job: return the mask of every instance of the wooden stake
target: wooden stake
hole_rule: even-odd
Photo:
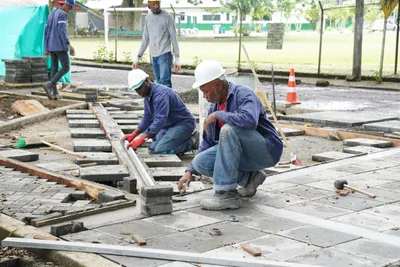
[[[91,162],[93,163],[87,163],[78,165],[81,167],[86,167],[95,166],[98,164],[95,162]]]
[[[43,140],[41,140],[42,143],[47,145],[60,151],[62,151],[70,155],[71,155],[81,158],[86,158],[86,155],[84,155],[77,153],[71,151],[58,146],[47,142]]]
[[[147,241],[145,239],[138,235],[132,234],[132,239],[140,246],[147,245]]]
[[[261,252],[256,249],[249,246],[243,246],[243,248],[242,246],[243,250],[255,257],[257,257],[261,256]]]

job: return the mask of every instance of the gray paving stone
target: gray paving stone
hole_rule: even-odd
[[[122,109],[115,107],[106,107],[104,108],[108,111],[119,111]]]
[[[400,228],[393,228],[395,229],[391,229],[387,231],[384,231],[383,233],[395,236],[400,237]]]
[[[280,232],[279,235],[287,237],[304,242],[309,244],[326,248],[335,245],[353,240],[359,238],[358,236],[346,234],[341,232],[336,231],[324,228],[322,228],[310,225],[306,225]]]
[[[350,158],[356,156],[355,154],[341,153],[343,152],[333,151],[326,151],[328,152],[324,152],[312,155],[312,160],[318,162],[325,162],[330,161],[343,159]]]
[[[326,197],[319,199],[313,201],[313,202],[331,206],[341,208],[347,209],[355,211],[360,211],[369,208],[384,204],[384,203],[376,200],[368,199],[368,197],[358,197],[350,195],[349,195],[345,197],[336,196]]]
[[[379,167],[367,167],[360,164],[348,164],[341,166],[332,168],[333,170],[343,172],[351,173],[355,174],[360,173],[364,173],[370,171],[379,169]]]
[[[149,167],[180,167],[182,166],[182,162],[178,156],[174,155],[154,154],[145,155],[141,154],[141,157],[147,165]]]
[[[373,123],[364,124],[363,127],[366,130],[375,131],[394,132],[400,132],[400,120],[392,120],[388,121]]]
[[[114,119],[122,120],[126,119],[128,120],[137,119],[140,117],[136,114],[128,113],[123,113],[121,114],[111,114],[111,117]]]
[[[385,218],[389,218],[392,219],[400,224],[400,204],[398,201],[397,203],[389,204],[388,204],[370,209],[363,211],[363,213],[366,213]]]
[[[119,164],[119,160],[117,156],[113,153],[105,153],[97,152],[99,153],[84,152],[79,153],[86,156],[85,158],[76,157],[75,159],[75,163],[79,165],[82,164],[92,163],[96,163],[98,165],[115,165]]]
[[[168,263],[168,261],[152,259],[139,258],[133,257],[118,256],[110,255],[102,255],[102,256],[115,262],[121,265],[121,266],[132,267],[154,267],[159,266],[163,264]],[[126,246],[130,247],[129,246],[137,248],[137,244],[133,244],[129,245]]]
[[[161,196],[157,197],[140,197],[141,203],[145,205],[162,204],[168,204],[172,203],[172,196]]]
[[[267,175],[278,174],[276,173],[281,173],[294,170],[297,169],[303,168],[302,166],[294,165],[290,165],[290,167],[289,168],[285,168],[273,167],[263,169],[263,170]]]
[[[379,231],[383,231],[388,230],[397,226],[400,226],[400,222],[390,218],[382,216],[379,214],[371,214],[363,212],[358,212],[340,216],[335,218],[331,218],[331,220],[341,222],[346,224],[358,226],[363,228],[375,230]]]
[[[27,151],[19,149],[11,149],[13,150],[8,150],[0,151],[0,157],[10,158],[24,162],[28,162],[35,161],[39,159],[39,154],[37,153]]]
[[[337,194],[334,191],[330,190],[324,190],[311,187],[304,185],[297,185],[299,186],[293,188],[285,189],[280,190],[280,193],[288,194],[294,196],[308,198],[306,199],[312,200],[324,197],[325,196],[329,196]]]
[[[383,151],[383,149],[375,147],[367,146],[360,145],[362,146],[347,147],[343,147],[343,151],[344,153],[357,154],[362,154],[367,153],[367,154],[379,152]]]
[[[78,170],[79,168],[79,166],[75,164],[66,162],[45,162],[47,163],[43,163],[37,164],[35,165],[41,168],[56,172],[63,171],[74,170]]]
[[[270,191],[274,191],[284,189],[288,189],[297,186],[297,184],[285,182],[276,182],[274,181],[270,183],[268,181],[268,177],[267,180],[261,185],[257,188],[257,190]]]
[[[129,175],[129,173],[125,166],[121,165],[104,165],[100,166],[96,166],[81,168],[80,171],[80,178],[92,181],[99,181],[97,182],[106,181],[122,181],[124,177],[130,176]]]
[[[286,137],[295,136],[300,136],[305,134],[305,131],[303,130],[288,128],[283,128],[280,130],[282,130]],[[280,132],[277,133],[280,135]],[[277,131],[279,130],[277,129],[276,129]]]
[[[106,189],[103,191],[99,192],[98,196],[98,200],[101,202],[109,202],[117,200],[124,199],[125,197],[125,196],[121,191],[117,190]]]
[[[159,265],[159,267],[195,267],[196,265],[191,264],[184,262],[179,262],[175,261],[177,262],[166,263],[168,264]]]
[[[350,253],[336,251],[334,247],[333,248],[323,249],[305,254],[301,256],[289,260],[289,262],[294,262],[304,264],[316,265],[320,266],[335,267],[341,266],[342,267],[346,266],[357,267],[375,267],[382,266],[381,263],[365,259],[348,254]]]
[[[381,243],[364,238],[356,240],[350,242],[338,245],[333,248],[334,249],[362,258],[370,260],[389,264],[394,262],[400,260],[400,248]]]
[[[129,193],[137,193],[137,179],[133,177],[124,177],[123,180],[123,190]]]
[[[153,176],[154,180],[159,181],[178,181],[182,176],[186,169],[186,167],[158,167],[154,168],[149,168],[149,173]]]
[[[185,211],[179,211],[172,214],[154,217],[143,219],[145,221],[153,222],[178,231],[185,231],[196,228],[220,222],[220,220],[194,213]]]
[[[74,140],[73,143],[74,151],[77,152],[111,152],[112,148],[111,143],[107,140],[94,140],[90,139],[92,140]]]
[[[136,119],[114,119],[115,122],[119,125],[138,125],[140,122],[140,120]]]
[[[360,188],[368,192],[376,195],[376,200],[386,203],[390,203],[395,201],[399,201],[400,199],[400,195],[396,192],[391,191],[389,190],[371,187],[367,187],[369,188]]]
[[[392,143],[389,141],[385,141],[369,139],[361,138],[356,138],[352,139],[348,139],[343,141],[343,144],[347,146],[361,146],[359,145],[375,147],[380,148],[385,148],[392,147]]]
[[[344,209],[342,208],[334,207],[317,203],[311,202],[305,202],[305,203],[289,206],[284,209],[298,212],[309,215],[325,219],[335,217],[349,213],[354,212],[351,210]]]
[[[66,109],[66,114],[92,114],[94,113],[90,110],[78,109],[68,109],[67,111]]]
[[[129,244],[130,243],[122,239],[118,238],[99,232],[95,230],[88,230],[86,231],[77,233],[73,233],[69,234],[63,236],[63,238],[69,241],[95,243],[113,245],[120,245],[124,246]]]
[[[169,214],[173,212],[173,208],[172,201],[171,203],[153,204],[148,204],[146,205],[142,203],[140,206],[141,210],[141,214],[148,216],[151,216],[165,214]]]
[[[67,112],[67,118],[70,119],[80,120],[85,119],[96,119],[96,117],[93,113],[91,114],[68,114]]]
[[[300,114],[283,116],[282,119],[287,120],[307,122],[328,125],[337,126],[350,127],[362,125],[368,123],[397,119],[395,116],[388,116],[383,114],[364,112],[353,112],[331,111],[325,111],[323,112],[316,112]]]
[[[162,185],[158,184],[154,186],[142,186],[140,190],[140,195],[144,197],[153,197],[168,196],[172,196],[173,194],[173,187],[169,185]]]
[[[277,208],[284,208],[288,206],[303,203],[308,201],[308,199],[304,197],[300,197],[292,195],[285,193],[281,193],[280,191],[268,192],[262,191],[258,191],[255,196],[254,196],[250,199],[252,202]]]
[[[387,183],[377,186],[379,188],[388,189],[386,190],[394,191],[400,193],[400,182],[389,182],[391,183]]]
[[[98,121],[96,120],[89,120],[91,119],[83,120],[72,120],[72,119],[68,121],[70,129],[71,128],[97,128],[100,126]]]
[[[70,128],[71,136],[71,138],[105,138],[105,134],[103,130],[99,128]]]

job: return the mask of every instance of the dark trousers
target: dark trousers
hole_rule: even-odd
[[[56,85],[59,80],[70,70],[69,63],[68,51],[52,51],[54,52],[50,52],[51,60],[51,65],[52,63],[50,78],[52,85]],[[60,62],[62,67],[61,70],[58,69],[59,65],[59,61]]]

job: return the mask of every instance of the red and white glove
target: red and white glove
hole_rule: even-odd
[[[179,58],[175,58],[174,67],[175,71],[179,71],[181,67],[180,60]]]
[[[127,150],[130,146],[133,150],[135,150],[140,146],[145,143],[145,139],[144,138],[140,136],[140,137],[135,138],[134,140],[127,145]]]
[[[125,135],[122,139],[121,139],[123,143],[126,139],[129,143],[130,142],[138,135],[134,132],[133,132],[130,134]]]

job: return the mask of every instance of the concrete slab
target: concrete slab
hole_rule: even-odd
[[[309,202],[304,203],[290,206],[289,206],[284,209],[289,210],[290,210],[313,216],[320,218],[324,218],[325,219],[335,217],[354,212],[351,210],[334,207],[317,203]]]
[[[105,138],[105,134],[103,130],[99,128],[70,128],[71,136],[71,138]]]
[[[96,120],[91,120],[87,119],[89,120],[70,120],[68,121],[70,129],[71,128],[98,128],[99,126],[99,122]]]
[[[285,193],[282,193],[279,191],[272,192],[258,191],[256,195],[251,198],[250,201],[254,203],[259,203],[276,208],[284,208],[288,206],[303,203],[308,201],[308,199],[301,197],[296,196]]]
[[[182,167],[182,162],[178,156],[174,155],[154,154],[140,154],[141,157],[147,165],[149,167]]]
[[[400,193],[400,182],[390,182],[392,183],[388,183],[377,186],[379,188],[386,189],[392,191],[394,191]]]
[[[73,143],[74,152],[111,152],[112,148],[111,143],[107,140],[94,140],[90,139],[92,140],[74,140]]]
[[[119,160],[117,156],[113,153],[102,153],[100,152],[98,153],[82,152],[79,154],[82,154],[86,156],[85,158],[81,158],[79,157],[75,158],[75,163],[79,165],[81,164],[92,163],[97,163],[97,165],[114,165],[119,164]]]
[[[400,222],[390,218],[384,216],[380,216],[380,214],[371,214],[363,212],[358,212],[340,216],[335,218],[331,218],[331,220],[340,222],[365,228],[374,230],[381,231],[389,230],[395,227],[400,226]]]
[[[311,200],[322,198],[322,197],[327,196],[336,195],[334,194],[336,193],[331,190],[327,190],[319,189],[311,187],[304,185],[299,185],[295,187],[287,189],[280,190],[280,193],[291,195]]]
[[[384,263],[388,264],[400,260],[400,248],[392,246],[387,244],[381,243],[364,238],[356,240],[347,243],[338,245],[332,248],[337,250],[335,251],[340,251],[362,258],[370,260]]]
[[[159,167],[161,168],[156,167],[158,168],[149,168],[149,172],[153,177],[156,181],[178,181],[182,176],[186,169],[186,167]]]
[[[110,116],[114,119],[124,120],[126,119],[130,120],[134,119],[138,119],[140,117],[136,114],[134,114],[126,112],[126,113],[117,114],[113,114]]]
[[[115,262],[120,266],[133,267],[156,267],[163,264],[168,263],[168,261],[152,259],[139,258],[131,257],[120,256],[108,255],[103,255],[104,258],[111,260]],[[131,245],[127,246],[137,247],[136,243]]]
[[[92,243],[106,244],[113,245],[122,245],[124,246],[129,244],[130,243],[122,239],[117,238],[94,230],[89,230],[81,232],[65,235],[64,234],[63,238],[69,241],[81,242]]]
[[[120,127],[121,131],[125,134],[129,134],[136,130],[137,126],[138,125],[120,125]]]
[[[364,129],[372,131],[376,131],[393,132],[400,132],[400,120],[389,120],[391,121],[380,122],[364,124],[363,127]]]
[[[138,125],[140,122],[140,120],[134,119],[129,119],[131,120],[125,119],[114,119],[115,122],[119,125]]]
[[[92,181],[102,182],[109,181],[122,181],[124,177],[125,177],[129,176],[129,173],[125,166],[121,165],[103,165],[101,166],[96,166],[81,168],[80,171],[80,178]]]
[[[278,235],[287,237],[304,242],[311,245],[319,246],[324,248],[328,247],[353,240],[360,238],[354,235],[347,234],[329,229],[317,227],[318,226],[305,225],[307,226],[302,226],[292,229],[280,232]]]
[[[303,130],[288,128],[282,128],[282,130],[286,137],[295,136],[300,136],[305,134],[305,131]],[[279,136],[280,134],[280,133],[276,127],[276,131],[277,129]]]
[[[91,114],[68,114],[67,112],[67,117],[70,121],[72,119],[76,120],[89,119],[96,119],[96,117],[93,113]]]
[[[213,224],[220,222],[220,220],[194,213],[185,211],[179,211],[168,215],[165,215],[143,219],[145,221],[156,223],[164,226],[181,232],[200,227]]]
[[[334,196],[326,197],[319,199],[313,201],[313,202],[331,206],[341,208],[343,208],[355,211],[360,211],[365,209],[370,208],[384,204],[384,203],[376,200],[368,199],[368,197],[362,198],[364,197],[358,197],[350,195],[349,195],[345,197]]]
[[[277,182],[273,181],[269,182],[267,177],[267,180],[261,185],[257,188],[258,190],[269,191],[273,191],[283,189],[288,189],[297,186],[297,184],[285,182]]]
[[[326,111],[322,112],[305,113],[301,114],[282,116],[281,120],[288,120],[306,122],[322,124],[327,125],[347,127],[359,126],[364,124],[383,121],[396,119],[396,117],[377,113],[361,112],[352,112],[330,111]]]
[[[368,153],[366,154],[373,153],[383,151],[381,150],[383,149],[374,147],[366,146],[361,145],[361,146],[348,147],[344,147],[343,150],[344,153],[357,154],[363,154]]]
[[[322,249],[318,251],[314,251],[289,260],[289,262],[293,262],[297,263],[314,265],[332,267],[344,266],[361,267],[372,267],[383,266],[378,262],[369,260],[358,257],[355,257],[346,252],[340,252],[333,248],[329,248],[327,249]]]
[[[374,147],[381,148],[385,148],[392,147],[392,143],[389,141],[385,141],[369,139],[361,138],[356,138],[352,139],[348,139],[343,141],[343,144],[347,146],[361,146],[359,145]]]
[[[28,162],[35,161],[39,159],[39,154],[37,153],[32,152],[19,149],[11,149],[13,150],[8,150],[0,151],[0,157],[10,158],[24,162]]]
[[[400,201],[400,195],[396,192],[391,191],[386,189],[372,187],[370,186],[365,186],[367,187],[362,187],[360,188],[368,192],[376,195],[376,200],[386,203],[390,203]]]
[[[389,218],[394,220],[398,222],[399,225],[400,223],[400,203],[395,203],[393,204],[388,204],[370,209],[363,211],[363,213],[371,214],[377,216],[379,216],[385,218]],[[399,226],[400,228],[400,225],[395,226],[395,227]]]
[[[94,113],[90,110],[80,109],[68,109],[67,111],[66,109],[66,114],[92,114]]]
[[[324,152],[312,155],[312,160],[318,162],[325,162],[330,161],[343,159],[350,158],[356,156],[355,154],[349,154],[336,151],[326,151],[328,152]]]
[[[48,163],[34,164],[37,166],[41,168],[56,172],[63,171],[74,170],[78,170],[79,168],[79,166],[75,164],[66,162],[46,162]]]
[[[300,166],[291,164],[289,167],[290,168],[285,168],[273,167],[267,168],[263,170],[266,174],[270,175],[274,174],[281,173],[297,169],[303,168],[303,166]]]

